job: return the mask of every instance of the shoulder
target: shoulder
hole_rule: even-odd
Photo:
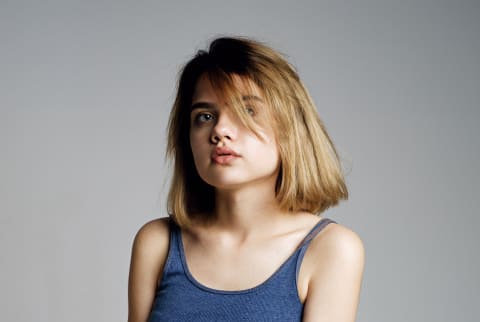
[[[140,238],[156,236],[162,235],[169,232],[169,221],[172,220],[168,217],[161,217],[163,218],[159,218],[151,220],[142,225],[138,231],[135,237],[136,238]]]
[[[156,275],[155,278],[158,278],[163,269],[168,253],[170,238],[169,218],[160,218],[150,221],[141,226],[134,238],[132,248],[131,265],[138,271],[152,275]]]
[[[333,317],[337,320],[353,321],[358,303],[365,262],[365,250],[363,242],[358,234],[345,226],[335,223],[330,223],[312,241],[305,255],[308,273],[308,290],[306,298],[306,317],[305,321],[315,321],[311,317]]]
[[[354,269],[363,269],[365,253],[364,243],[358,234],[349,228],[337,223],[330,223],[313,239],[307,251],[306,255],[319,259],[314,261],[312,269],[314,274],[318,269],[318,266],[329,266],[348,265]]]
[[[312,248],[317,251],[321,251],[326,256],[330,255],[339,258],[354,260],[363,258],[364,252],[364,243],[358,234],[349,228],[337,223],[331,223],[326,226],[323,233],[312,241]]]
[[[143,253],[164,253],[168,252],[169,236],[170,235],[169,222],[170,218],[166,217],[152,220],[142,225],[136,234],[134,238],[133,245],[134,249]]]
[[[144,321],[147,319],[153,300],[156,287],[162,275],[166,258],[168,254],[169,242],[169,218],[159,218],[146,223],[139,229],[134,238],[131,257],[129,277],[128,296],[129,308],[128,321]]]

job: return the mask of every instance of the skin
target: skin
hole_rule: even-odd
[[[292,253],[307,233],[322,218],[306,212],[286,213],[280,210],[275,199],[274,188],[279,169],[279,158],[277,145],[273,129],[263,122],[262,104],[257,104],[251,115],[258,124],[259,138],[243,126],[219,97],[206,77],[201,77],[197,84],[191,104],[206,103],[192,112],[190,137],[196,168],[202,179],[216,187],[215,223],[196,222],[191,229],[181,231],[187,263],[191,273],[198,282],[211,288],[226,290],[239,290],[251,288],[267,280]],[[339,224],[330,224],[313,239],[306,252],[300,270],[298,281],[298,295],[304,306],[303,321],[354,322],[358,305],[365,258],[363,243],[356,233]],[[166,218],[161,218],[147,223],[138,231],[133,244],[129,278],[129,322],[146,321],[154,299],[156,286],[161,277],[168,250],[169,234]],[[225,165],[216,164],[210,157],[212,150],[218,147],[228,146],[242,156]],[[245,88],[240,78],[234,80],[242,94],[262,97],[261,91],[253,85],[253,93]],[[255,263],[255,270],[251,269],[251,262]]]

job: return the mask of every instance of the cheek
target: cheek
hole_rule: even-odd
[[[195,132],[190,134],[190,147],[192,154],[195,167],[199,175],[203,178],[203,175],[208,168],[210,164],[210,158],[211,148],[206,138],[204,133]]]
[[[198,167],[197,161],[199,160],[199,155],[201,152],[201,145],[198,136],[194,135],[190,135],[190,146],[192,153],[194,161],[197,167]]]
[[[261,140],[261,144],[262,144],[264,149],[271,155],[276,155],[276,158],[279,158],[279,152],[278,143],[274,133],[270,130],[259,130],[258,134]]]
[[[257,164],[262,164],[262,166],[269,167],[278,166],[280,158],[279,148],[277,144],[277,141],[274,136],[267,132],[263,131],[259,131],[258,133],[261,140],[257,137],[251,137],[251,141],[247,144],[252,148],[248,150],[253,158]]]
[[[204,135],[203,131],[195,130],[194,131],[190,131],[189,137],[190,139],[190,145],[193,152],[193,149],[197,149],[198,150],[201,146],[203,144],[201,144],[205,139],[205,133]]]

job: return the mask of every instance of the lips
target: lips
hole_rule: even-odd
[[[228,148],[224,147],[217,147],[212,153],[211,157],[214,162],[218,164],[226,164],[240,156],[239,154],[232,150]]]

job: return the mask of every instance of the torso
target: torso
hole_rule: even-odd
[[[282,232],[264,236],[265,246],[258,249],[251,249],[255,245],[259,246],[260,238],[256,242],[246,243],[249,247],[241,248],[255,252],[249,256],[255,256],[257,251],[270,258],[271,262],[265,261],[251,264],[248,271],[250,257],[245,257],[239,248],[229,248],[239,252],[238,260],[231,255],[221,262],[215,260],[214,252],[229,250],[214,241],[222,235],[206,229],[182,230],[168,218],[160,218],[149,224],[149,245],[144,248],[154,250],[148,255],[150,263],[158,263],[159,278],[152,304],[149,321],[179,321],[178,313],[187,320],[205,321],[226,320],[223,314],[228,311],[229,316],[241,321],[251,320],[260,321],[262,317],[269,316],[268,321],[301,321],[304,311],[310,318],[315,317],[318,310],[319,290],[326,296],[339,281],[329,282],[329,269],[333,275],[343,264],[337,260],[337,251],[344,252],[343,258],[351,255],[352,243],[358,240],[352,231],[338,224],[331,225],[332,220],[308,214],[300,216],[293,222],[285,223],[285,230],[269,229],[270,232]],[[235,270],[234,279],[229,279],[224,270]],[[290,250],[278,247],[274,251],[267,245],[290,246]],[[301,240],[303,246],[291,254]],[[281,259],[289,256],[293,254],[283,265]],[[209,247],[210,252],[205,252],[204,246]],[[289,245],[292,241],[296,242],[295,246]],[[322,291],[321,285],[326,285]],[[308,234],[309,238],[303,239]]]
[[[299,213],[293,218],[286,218],[276,226],[276,231],[267,232],[262,236],[240,244],[233,242],[227,235],[209,228],[198,226],[189,230],[182,230],[182,237],[188,269],[195,279],[200,283],[211,288],[221,290],[244,290],[257,286],[269,278],[295,250],[312,227],[323,218],[309,213]],[[311,270],[308,266],[308,259],[306,258],[298,277],[298,293],[302,303],[306,300],[308,289],[308,283]]]

